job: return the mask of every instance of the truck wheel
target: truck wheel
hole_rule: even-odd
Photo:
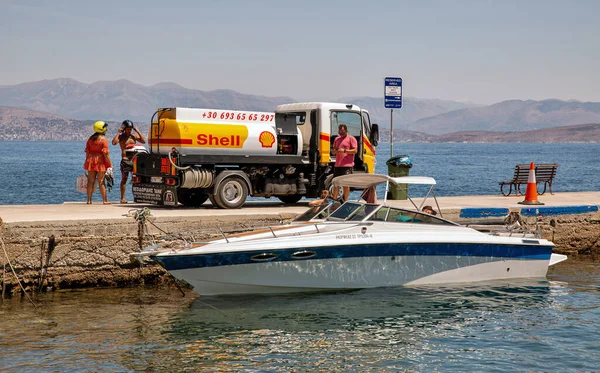
[[[208,195],[199,191],[199,189],[179,188],[177,191],[177,197],[179,202],[186,206],[192,207],[196,207],[200,206],[208,199]]]
[[[287,195],[277,196],[283,203],[288,204],[294,204],[298,202],[302,197],[302,195],[296,195]]]
[[[233,209],[240,208],[244,203],[248,194],[248,188],[244,180],[238,176],[231,176],[225,178],[219,185],[216,190],[214,196],[215,201],[220,208],[227,209]]]
[[[211,202],[214,207],[218,207],[218,205],[215,198],[215,195],[211,194],[209,196],[210,203]]]

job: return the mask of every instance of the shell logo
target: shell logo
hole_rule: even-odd
[[[263,131],[259,136],[259,141],[261,144],[263,148],[268,148],[272,147],[275,141],[275,137],[272,133],[267,131]]]

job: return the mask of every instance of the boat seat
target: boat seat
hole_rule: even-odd
[[[405,222],[418,223],[422,223],[423,221],[414,217],[403,215],[399,215],[396,219],[397,222]]]

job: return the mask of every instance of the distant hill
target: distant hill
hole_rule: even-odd
[[[280,104],[299,101],[289,97],[270,97],[240,93],[230,90],[201,91],[185,88],[173,83],[161,83],[148,87],[125,80],[97,82],[89,84],[67,78],[25,83],[8,86],[0,86],[0,105],[22,108],[52,113],[70,118],[121,121],[125,119],[148,123],[153,113],[160,107],[172,107],[176,106],[265,111],[272,111]],[[410,129],[409,124],[419,119],[433,116],[453,110],[474,107],[478,105],[449,101],[403,97],[403,109],[395,110],[394,121],[396,129]],[[370,111],[372,121],[389,129],[389,109],[383,108],[383,98],[365,97],[345,97],[334,101],[353,103]]]
[[[414,131],[419,129],[412,127],[412,123],[420,119],[434,116],[452,111],[468,108],[474,108],[484,106],[476,104],[434,99],[423,99],[408,97],[403,97],[402,108],[394,110],[394,120],[393,118],[394,129],[401,130]],[[372,123],[378,123],[380,127],[389,128],[390,120],[390,109],[384,107],[382,97],[344,97],[335,101],[344,102],[349,102],[369,111]]]
[[[242,110],[273,111],[277,105],[295,101],[288,97],[272,97],[244,94],[230,90],[200,91],[185,88],[173,83],[161,83],[148,87],[125,80],[96,82],[91,84],[82,83],[72,79],[65,78],[26,83],[8,86],[0,86],[0,105],[42,111],[79,119],[109,120],[120,121],[127,119],[140,122],[149,122],[153,114],[158,108],[179,106],[188,107],[202,107],[220,109],[236,108]]]
[[[141,128],[147,128],[152,114],[160,107],[172,107],[177,106],[266,111],[272,111],[280,104],[298,101],[290,97],[270,97],[240,93],[230,90],[201,91],[185,88],[173,83],[161,83],[148,87],[125,80],[97,82],[89,84],[66,78],[40,81],[0,87],[0,106],[35,110],[38,114],[23,114],[22,120],[25,124],[25,117],[34,118],[55,115],[54,121],[63,121],[68,129],[80,121],[104,120],[119,123],[125,119],[131,119]],[[487,106],[443,100],[403,97],[403,108],[394,111],[394,131],[402,131],[403,137],[396,133],[394,137],[408,141],[424,141],[431,136],[461,132],[483,131],[502,132],[524,131],[587,123],[600,123],[600,103],[554,100],[532,101],[510,100]],[[379,124],[383,134],[390,127],[390,110],[383,107],[383,99],[379,97],[343,97],[336,101],[356,104],[370,112],[372,122]],[[484,134],[470,134],[474,138],[479,138]],[[6,138],[7,134],[0,134],[0,138]],[[36,133],[35,138],[45,135]]]
[[[564,126],[559,127],[517,132],[503,132],[481,131],[458,132],[431,137],[426,141],[435,142],[482,142],[486,143],[521,142],[536,142],[545,143],[568,142],[600,142],[600,123],[588,124]]]
[[[587,123],[600,123],[600,103],[571,101],[552,100],[535,101],[530,100],[525,101],[517,100],[506,101],[483,107],[461,109],[418,120],[409,129],[432,134],[441,134],[462,131],[521,131]]]
[[[92,124],[96,121],[90,120],[77,120],[60,116],[53,114],[11,107],[0,107],[0,140],[82,140],[89,137],[92,133]]]
[[[91,136],[93,120],[79,120],[48,113],[17,108],[0,106],[0,141],[5,140],[84,140]],[[600,142],[600,124],[586,124],[582,125],[563,126],[554,128],[517,132],[469,131],[438,135],[432,135],[421,132],[398,130],[394,130],[394,138],[396,142]],[[122,121],[109,122],[109,135],[113,136]],[[382,143],[389,142],[389,129],[381,128],[380,139]],[[144,134],[148,133],[149,123],[143,123],[136,124]]]

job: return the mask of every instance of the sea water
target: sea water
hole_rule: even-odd
[[[572,259],[551,269],[547,280],[499,282],[441,287],[413,287],[383,288],[341,292],[262,296],[183,297],[175,288],[96,289],[57,292],[34,296],[37,308],[21,297],[5,300],[0,307],[0,371],[15,373],[38,372],[463,372],[593,372],[600,368],[600,267],[597,263]]]
[[[598,371],[600,364],[600,266],[597,260],[571,258],[550,269],[547,280],[499,282],[440,287],[386,288],[339,292],[265,296],[183,297],[173,288],[94,289],[53,292],[34,296],[35,307],[20,295],[4,300],[0,306],[0,371],[5,372],[330,372],[498,372],[517,371],[583,372]],[[394,144],[394,154],[409,154],[414,164],[409,174],[433,176],[439,181],[438,193],[442,195],[498,194],[498,181],[510,178],[516,163],[561,163],[554,188],[556,192],[598,190],[600,170],[598,164],[599,144],[412,144]],[[84,195],[75,192],[75,177],[82,173],[83,144],[76,142],[0,142],[0,204],[57,203],[86,200]],[[389,157],[389,144],[378,147],[378,172],[387,173],[385,162]],[[119,200],[116,187],[110,195],[111,200]],[[118,149],[112,148],[115,165],[118,158]]]
[[[521,163],[560,163],[553,188],[554,192],[600,191],[600,143],[521,143],[495,144],[461,143],[396,143],[393,149],[394,155],[407,154],[412,159],[413,167],[409,169],[410,175],[431,176],[437,180],[436,192],[438,196],[477,195],[490,195],[499,194],[499,181],[512,179],[515,165]],[[82,174],[85,157],[83,142],[0,142],[0,204],[53,204],[73,201],[80,202],[87,200],[85,194],[76,192],[76,177]],[[117,202],[120,198],[119,186],[120,178],[119,165],[120,159],[120,150],[118,146],[111,146],[111,155],[115,169],[115,185],[109,195],[109,200]],[[390,157],[390,144],[380,144],[377,148],[376,173],[388,174],[386,162]],[[132,202],[131,187],[128,183],[126,198]],[[94,201],[101,201],[97,191],[94,195]],[[380,187],[377,191],[381,198],[383,191]]]

